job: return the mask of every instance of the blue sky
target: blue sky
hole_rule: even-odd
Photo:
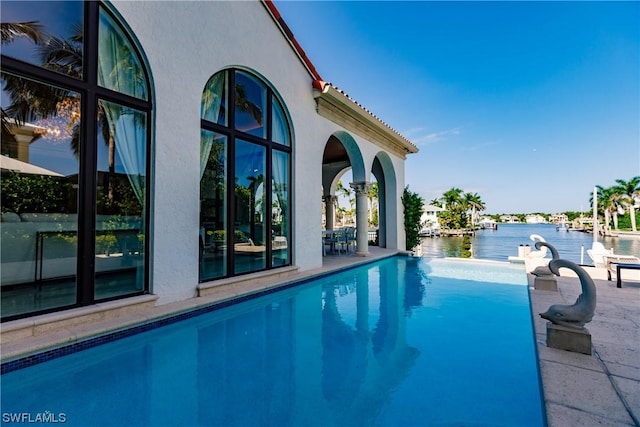
[[[478,193],[486,203],[486,213],[555,212],[589,210],[589,197],[594,185],[613,186],[617,178],[628,180],[640,173],[640,2],[473,2],[275,1],[277,8],[323,79],[339,88],[418,146],[421,152],[407,158],[405,178],[409,188],[429,202],[452,187]]]

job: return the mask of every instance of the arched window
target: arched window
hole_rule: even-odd
[[[148,292],[149,155],[152,102],[149,76],[139,48],[115,15],[102,2],[39,2],[37,8],[31,2],[2,2],[2,157],[2,237],[1,246],[2,315],[5,320]]]
[[[201,106],[200,219],[200,281],[204,281],[283,266],[291,264],[291,215],[290,204],[291,134],[284,108],[271,88],[254,75],[240,69],[228,69],[215,74],[207,83],[203,93]]]

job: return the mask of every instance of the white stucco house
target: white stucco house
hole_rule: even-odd
[[[420,220],[421,222],[421,226],[427,228],[434,229],[439,228],[439,224],[437,214],[445,210],[445,208],[433,205],[427,205],[423,207],[423,213]]]
[[[25,34],[2,42],[3,107],[16,122],[3,128],[2,154],[52,172],[49,176],[2,169],[2,180],[17,187],[17,199],[2,199],[2,312],[3,322],[115,300],[125,303],[153,295],[153,304],[161,305],[196,297],[214,285],[289,269],[308,270],[322,266],[322,203],[327,209],[327,228],[333,227],[336,182],[351,169],[356,197],[356,227],[367,229],[367,189],[375,178],[380,188],[380,247],[405,250],[401,198],[405,183],[405,160],[417,147],[320,75],[270,1],[232,2],[124,1],[66,2],[34,8],[27,2],[2,2],[2,23],[38,21],[47,34],[70,41],[67,46],[82,55],[82,61],[43,60],[35,54],[38,38]],[[38,180],[56,191],[33,194],[21,183]],[[357,256],[368,256],[366,232],[357,237]],[[30,103],[30,115],[19,117],[15,105]],[[83,36],[74,38],[71,27],[82,21]],[[11,88],[30,87],[27,99]],[[43,129],[23,136],[26,127]]]

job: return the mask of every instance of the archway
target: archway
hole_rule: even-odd
[[[376,156],[373,163],[371,171],[377,182],[378,188],[378,219],[379,223],[378,232],[378,243],[379,247],[390,248],[397,248],[398,236],[398,212],[397,201],[399,197],[395,171],[390,156],[385,152],[379,152]]]
[[[356,255],[368,256],[368,241],[367,237],[368,227],[367,193],[369,184],[367,178],[367,173],[361,151],[353,137],[344,131],[338,131],[331,135],[327,141],[323,155],[322,164],[322,182],[323,190],[322,194],[325,207],[325,228],[332,231],[336,226],[336,188],[339,181],[346,171],[351,169],[352,181],[349,185],[356,193],[356,229],[361,231],[356,234]]]

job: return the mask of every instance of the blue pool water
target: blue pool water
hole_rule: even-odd
[[[523,269],[497,264],[395,257],[349,270],[79,352],[2,375],[2,423],[10,417],[62,416],[67,425],[188,426],[392,426],[467,425],[544,426],[544,420],[526,280]]]

